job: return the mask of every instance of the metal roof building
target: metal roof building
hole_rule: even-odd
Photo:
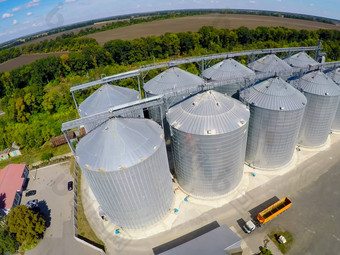
[[[180,91],[191,88],[197,88],[204,85],[204,80],[198,76],[190,73],[181,69],[177,67],[172,67],[159,74],[144,84],[143,88],[146,96],[149,97],[156,95],[159,95],[171,92]],[[150,109],[149,112],[153,120],[160,124],[162,120],[160,114],[159,109]],[[182,100],[184,97],[175,97],[170,101],[174,104]],[[165,109],[163,109],[163,118],[165,118]]]
[[[157,253],[160,255],[209,255],[207,254],[216,255],[225,255],[242,254],[242,250],[241,245],[242,239],[238,236],[229,228],[225,224],[219,227],[201,235],[195,238],[161,253]]]
[[[192,195],[202,197],[214,197],[224,195],[236,187],[242,178],[246,144],[249,115],[249,111],[246,106],[238,101],[218,92],[210,90],[196,94],[177,104],[170,108],[167,113],[167,119],[170,125],[172,136],[171,137],[175,162],[175,170],[178,181],[182,189],[186,192]]]
[[[328,135],[339,104],[340,88],[330,78],[320,71],[314,71],[306,74],[298,79],[291,81],[291,84],[302,92],[307,97],[307,106],[305,111],[303,120],[298,138],[298,144],[305,146],[322,146],[327,140]]]
[[[78,144],[76,151],[77,160],[88,182],[90,187],[103,210],[111,221],[120,227],[131,229],[143,228],[152,224],[158,221],[170,210],[174,196],[168,162],[165,147],[163,131],[158,124],[148,119],[136,118],[132,119],[128,118],[119,118],[115,119],[111,119],[101,125],[85,136]]]
[[[203,71],[203,77],[209,81],[220,81],[220,82],[237,79],[244,78],[243,82],[239,81],[232,84],[227,84],[223,86],[213,89],[221,93],[225,93],[230,96],[236,97],[237,92],[244,86],[248,84],[245,84],[246,79],[253,81],[255,77],[255,72],[250,69],[246,67],[240,63],[231,58],[222,61],[210,67]]]
[[[270,54],[248,64],[248,67],[253,70],[257,72],[263,72],[261,73],[270,72],[278,72],[276,73],[282,72],[291,71],[292,67],[290,66],[284,61],[279,58],[274,54]],[[281,77],[285,79],[289,77]]]
[[[318,64],[318,62],[316,61],[307,54],[308,53],[303,52],[299,52],[299,53],[293,55],[283,60],[285,61],[285,62],[293,67],[300,68],[308,67],[310,65]]]
[[[332,123],[331,129],[335,131],[340,131],[340,102],[334,119]],[[331,77],[334,82],[339,86],[340,86],[340,68],[338,68],[330,72],[326,73],[329,77]]]
[[[278,168],[284,166],[291,160],[295,147],[299,130],[307,101],[304,95],[280,78],[278,77],[268,79],[240,92],[240,99],[250,105],[250,113],[249,130],[246,156],[246,160],[252,167],[265,168]]]

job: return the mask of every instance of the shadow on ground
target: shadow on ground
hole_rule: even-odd
[[[276,196],[274,196],[261,204],[250,210],[249,211],[249,212],[251,216],[252,220],[257,221],[257,215],[262,211],[276,202],[280,201],[278,200],[280,199]]]
[[[38,202],[38,206],[40,214],[42,214],[44,219],[46,223],[45,224],[47,228],[50,226],[51,222],[51,211],[48,206],[45,200],[43,200]]]

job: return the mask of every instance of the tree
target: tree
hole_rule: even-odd
[[[53,157],[53,153],[48,152],[50,153],[46,152],[42,154],[41,159],[42,161],[49,160]]]
[[[23,205],[19,205],[11,210],[7,217],[7,224],[11,233],[15,234],[16,239],[20,244],[21,246],[26,247],[31,247],[37,245],[39,241],[43,236],[44,231],[46,230],[45,221],[40,214],[34,212]]]
[[[5,252],[14,253],[17,251],[19,244],[12,233],[10,233],[9,228],[6,223],[5,217],[1,216],[0,217],[0,254],[4,254]]]

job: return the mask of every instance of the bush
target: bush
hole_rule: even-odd
[[[53,157],[53,153],[47,152],[45,153],[43,153],[41,157],[41,159],[42,161],[49,160]]]

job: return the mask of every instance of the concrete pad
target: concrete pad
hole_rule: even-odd
[[[174,183],[175,197],[173,207],[165,217],[159,222],[147,228],[135,230],[121,229],[120,234],[115,236],[124,239],[135,239],[133,240],[144,239],[156,235],[181,225],[206,213],[212,210],[223,206],[242,196],[247,192],[257,188],[277,177],[286,174],[321,151],[324,151],[330,148],[331,143],[336,142],[340,140],[340,136],[332,134],[328,138],[327,142],[324,146],[316,148],[310,148],[300,147],[301,151],[296,150],[290,163],[281,168],[275,169],[255,169],[245,165],[244,171],[244,175],[240,183],[236,189],[223,197],[206,199],[189,196],[179,188],[177,183]],[[109,221],[103,221],[99,216],[98,211],[99,205],[95,198],[84,177],[82,179],[82,196],[90,198],[86,203],[85,212],[91,225],[98,236],[105,240],[108,236],[113,236],[114,230],[119,228]],[[275,250],[276,246],[274,244],[270,249]],[[177,208],[179,210],[176,214],[173,208]],[[185,197],[188,197],[188,202],[183,201]],[[273,254],[281,254],[275,252]]]

